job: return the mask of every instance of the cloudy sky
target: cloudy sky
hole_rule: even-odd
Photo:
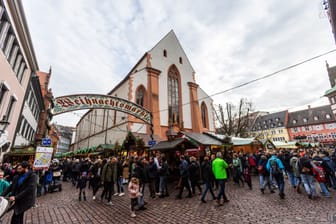
[[[322,0],[296,0],[292,1],[272,0],[238,0],[232,1],[214,0],[210,1],[200,0],[186,0],[173,2],[169,0],[154,1],[150,0],[96,0],[23,0],[27,19],[40,69],[45,72],[52,66],[51,87],[55,97],[64,95],[82,93],[96,93],[105,94],[121,81],[145,52],[149,50],[165,35],[173,28],[192,65],[196,72],[196,81],[204,91],[211,95],[228,89],[329,51],[336,47],[328,19],[323,9]],[[336,53],[332,53],[262,81],[212,97],[216,105],[228,102],[238,104],[239,98],[247,98],[253,102],[255,110],[274,111],[285,109],[295,110],[301,106],[326,104],[327,100],[323,96],[324,92],[330,88],[325,63],[326,59],[331,66],[336,65]],[[57,116],[53,119],[59,124],[75,126],[79,119],[81,111]]]

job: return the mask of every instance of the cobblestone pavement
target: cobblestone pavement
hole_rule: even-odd
[[[109,206],[97,201],[93,201],[91,195],[91,191],[87,190],[89,196],[87,201],[78,201],[78,195],[77,190],[68,183],[63,183],[63,192],[55,192],[38,198],[37,203],[37,207],[33,208],[26,212],[25,217],[25,223],[41,224],[78,223],[163,223],[167,224],[174,223],[272,223],[336,223],[336,195],[335,191],[332,192],[333,198],[319,198],[311,201],[305,194],[299,195],[290,188],[287,179],[285,188],[286,200],[279,199],[278,193],[272,194],[266,191],[264,195],[259,191],[258,178],[254,176],[253,180],[254,188],[250,190],[246,187],[238,187],[233,185],[232,182],[227,183],[227,192],[230,202],[218,207],[213,203],[209,192],[206,204],[200,202],[199,195],[192,198],[184,198],[181,200],[175,200],[176,190],[171,190],[170,197],[162,199],[158,198],[152,199],[146,196],[147,206],[147,210],[137,212],[136,218],[130,218],[130,200],[126,195],[121,197],[117,196],[113,196],[112,200],[115,205]],[[3,223],[9,223],[11,212],[5,215]],[[332,216],[335,216],[333,221]]]

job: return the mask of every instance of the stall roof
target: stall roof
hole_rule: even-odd
[[[183,138],[177,138],[177,139],[170,141],[161,141],[149,149],[150,150],[159,150],[157,151],[169,150],[174,149],[179,145],[183,143],[188,143],[193,148],[198,146],[188,140],[189,139]],[[187,146],[186,149],[188,148]]]
[[[257,139],[253,138],[243,138],[235,137],[231,137],[231,140],[234,146],[239,145],[248,145],[255,141]]]
[[[297,143],[296,141],[282,142],[277,141],[273,141],[273,145],[274,144],[276,148],[297,148],[296,143]]]
[[[248,145],[257,140],[254,138],[246,138],[234,137],[230,137],[231,139],[232,144],[235,146],[244,145]],[[222,140],[226,138],[227,137],[226,135],[210,133],[208,132],[207,134],[212,136],[218,139],[222,139]]]
[[[223,143],[213,137],[211,137],[208,135],[200,133],[186,132],[182,132],[181,130],[180,134],[181,133],[195,141],[199,144],[204,145],[215,145],[219,146],[223,145]]]

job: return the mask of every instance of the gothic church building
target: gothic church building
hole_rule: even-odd
[[[108,95],[115,96],[137,103],[153,113],[153,125],[152,130],[150,126],[142,121],[130,115],[116,111],[101,109],[94,109],[90,110],[81,118],[76,127],[76,134],[74,150],[88,147],[97,146],[101,144],[109,144],[122,143],[128,132],[132,132],[135,137],[142,138],[146,144],[150,138],[151,132],[153,130],[154,139],[158,142],[167,139],[167,132],[171,127],[176,132],[180,131],[201,133],[203,132],[215,132],[213,100],[200,88],[195,79],[195,72],[188,59],[173,30],[172,30],[150,50],[144,54],[122,81],[108,93]]]

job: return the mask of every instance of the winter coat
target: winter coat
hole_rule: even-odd
[[[290,155],[287,153],[286,153],[280,157],[280,159],[282,162],[284,166],[286,171],[288,171],[292,172],[292,169],[290,165]]]
[[[299,159],[297,156],[293,156],[290,160],[290,165],[292,170],[295,177],[299,177],[300,175],[299,167],[298,167],[297,163]]]
[[[227,179],[227,175],[226,168],[228,168],[228,164],[222,159],[220,158],[216,158],[212,163],[212,170],[215,177],[215,179],[219,180],[223,180]]]
[[[117,168],[118,167],[112,164],[113,163],[108,163],[104,165],[101,177],[101,180],[104,182],[112,182],[116,180]]]
[[[259,175],[265,176],[269,176],[270,174],[266,167],[267,163],[268,160],[266,159],[261,159],[258,161],[258,171]],[[259,169],[260,166],[261,169]]]
[[[129,197],[132,198],[137,198],[139,195],[139,187],[140,189],[139,185],[134,183],[130,182],[128,186]]]
[[[211,163],[208,161],[204,160],[202,163],[201,168],[202,180],[206,183],[210,183],[214,179],[212,171]]]
[[[36,174],[30,171],[29,170],[27,174],[26,172],[26,176],[20,186],[18,186],[19,177],[21,176],[17,175],[13,178],[13,181],[11,185],[4,191],[2,195],[7,195],[16,197],[15,198],[14,209],[14,213],[17,215],[22,213],[29,209],[33,206],[35,205],[36,193],[37,182],[37,178]]]
[[[185,178],[189,177],[189,173],[188,166],[189,165],[187,161],[186,160],[182,160],[179,166],[180,174],[181,177]]]
[[[239,169],[239,170],[241,173],[243,169],[242,166],[241,160],[238,158],[234,158],[232,161],[233,166],[235,169]]]
[[[301,157],[298,162],[298,166],[299,168],[300,174],[313,175],[313,171],[312,170],[313,168],[311,164],[311,159],[309,157],[303,156],[305,157]]]
[[[280,170],[284,170],[284,166],[281,160],[274,155],[272,155],[270,159],[268,161],[266,165],[266,167],[268,171],[269,172],[270,172],[271,166],[270,162],[271,160],[275,160],[277,164],[277,166],[278,166]]]
[[[192,161],[190,165],[189,164],[189,169],[190,179],[193,181],[198,181],[200,178],[200,169],[199,165],[196,161]]]

